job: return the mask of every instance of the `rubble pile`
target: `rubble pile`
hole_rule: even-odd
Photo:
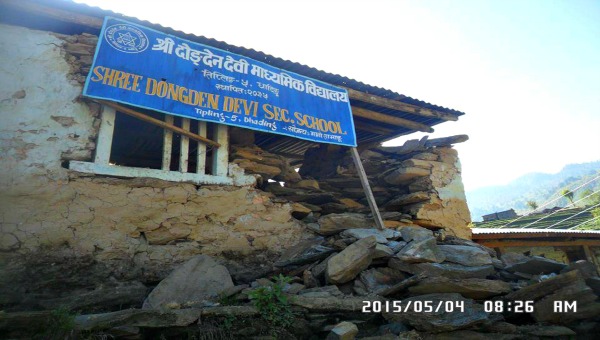
[[[11,204],[3,228],[4,245],[0,268],[0,307],[0,338],[78,338],[169,339],[260,338],[268,335],[283,339],[444,339],[528,339],[577,336],[593,338],[600,329],[600,281],[596,266],[583,260],[568,265],[537,256],[509,253],[499,256],[495,251],[468,240],[470,219],[460,175],[460,165],[453,144],[468,140],[464,135],[435,139],[409,140],[401,147],[376,147],[360,149],[360,155],[386,228],[376,230],[356,168],[346,148],[325,144],[307,150],[300,164],[257,147],[254,132],[230,127],[230,161],[258,178],[259,189],[171,182],[145,178],[125,179],[73,174],[60,166],[61,161],[92,159],[100,124],[101,105],[82,98],[92,117],[76,113],[85,107],[69,107],[67,114],[48,118],[63,128],[46,140],[69,139],[69,147],[56,158],[33,159],[45,153],[28,149],[49,143],[15,143],[25,156],[16,165],[31,163],[32,176],[21,178],[22,188],[6,197]],[[67,93],[79,89],[89,71],[98,37],[84,33],[76,36],[56,35],[64,41],[58,49],[69,65]],[[26,88],[18,91],[10,98],[19,108],[30,102],[34,114],[41,108]],[[20,131],[44,142],[46,130]],[[44,60],[43,66],[66,68],[63,60],[58,64]],[[265,143],[267,150],[281,142],[276,140]]]
[[[360,155],[375,198],[388,227],[415,224],[432,229],[446,229],[450,234],[465,238],[471,237],[467,225],[470,219],[460,175],[460,166],[456,152],[450,145],[469,139],[464,135],[430,140],[425,139],[409,141],[401,147],[379,147],[362,151]],[[325,215],[351,212],[368,213],[369,209],[361,183],[348,149],[328,146],[308,149],[298,173],[293,169],[285,158],[265,151],[254,145],[238,146],[232,148],[231,161],[239,165],[248,173],[258,174],[263,178],[262,189],[285,201],[293,202],[294,216],[310,223]]]
[[[306,338],[350,339],[357,338],[384,339],[473,338],[532,339],[557,336],[592,335],[600,329],[600,279],[592,263],[581,261],[568,265],[541,257],[510,253],[498,258],[494,250],[464,239],[457,238],[416,226],[379,230],[371,228],[371,222],[366,220],[341,223],[344,214],[338,214],[336,224],[325,224],[320,233],[287,249],[273,265],[270,275],[247,282],[233,282],[225,267],[206,255],[198,255],[177,268],[146,297],[142,309],[129,309],[100,314],[80,315],[75,318],[76,329],[114,334],[127,328],[129,338],[140,338],[175,327],[179,330],[202,332],[215,325],[228,325],[225,330],[229,336],[250,338],[264,334],[261,312],[256,306],[253,297],[258,290],[273,290],[278,281],[268,278],[277,275],[288,278],[280,287],[292,309],[294,321],[287,328],[284,338]],[[0,313],[0,328],[16,331],[41,318],[44,312]],[[332,213],[320,219],[335,217]]]

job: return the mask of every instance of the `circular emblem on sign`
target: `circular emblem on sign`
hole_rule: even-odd
[[[139,53],[145,51],[149,44],[148,39],[145,33],[141,30],[134,26],[126,24],[117,24],[108,27],[105,32],[105,40],[114,48],[125,53]]]

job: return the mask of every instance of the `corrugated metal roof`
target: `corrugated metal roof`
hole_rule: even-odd
[[[335,85],[349,88],[357,91],[416,106],[420,108],[433,110],[456,117],[464,114],[463,112],[436,105],[412,98],[387,89],[366,84],[356,80],[336,74],[329,73],[300,63],[275,57],[253,49],[231,45],[211,38],[190,34],[134,17],[126,16],[112,11],[64,0],[59,1],[45,0],[5,0],[0,3],[0,22],[22,25],[30,28],[53,31],[68,34],[79,34],[83,32],[99,35],[102,20],[106,15],[123,19],[192,41],[232,52],[289,71]],[[414,132],[412,128],[387,124],[380,121],[367,120],[354,116],[358,145],[383,141]],[[257,136],[256,144],[272,152],[289,155],[293,158],[301,158],[307,148],[316,144],[296,139],[287,142],[288,137],[278,136],[278,142],[268,141],[272,138]],[[446,121],[440,118],[421,116],[364,102],[351,98],[350,102],[353,107],[358,107],[386,115],[401,118],[428,126],[433,126]],[[52,11],[62,11],[62,16]],[[64,13],[68,13],[68,18],[64,20]]]
[[[181,37],[196,42],[212,46],[251,58],[279,68],[285,69],[302,75],[340,86],[348,87],[363,92],[421,107],[435,110],[459,116],[464,114],[464,112],[436,105],[404,95],[398,93],[391,90],[366,84],[354,79],[339,75],[330,73],[296,62],[279,58],[253,49],[231,45],[224,42],[202,36],[187,33],[134,17],[130,17],[112,11],[90,6],[86,4],[80,4],[65,0],[58,1],[42,0],[29,0],[28,2],[36,3],[41,5],[79,13],[90,16],[100,18],[107,16],[117,17],[159,30],[163,32]],[[419,119],[424,118],[416,115],[414,119]],[[424,120],[422,123],[428,124]]]
[[[495,236],[505,238],[518,238],[531,236],[532,237],[585,237],[600,238],[600,231],[592,230],[579,230],[557,229],[540,229],[518,228],[472,228],[473,239],[493,238]]]

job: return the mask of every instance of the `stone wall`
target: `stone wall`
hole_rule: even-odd
[[[120,179],[82,174],[67,170],[69,160],[92,161],[99,124],[100,105],[80,98],[85,75],[88,71],[97,37],[89,35],[65,36],[18,27],[0,25],[0,114],[3,123],[0,128],[0,263],[0,305],[15,305],[31,299],[50,298],[66,294],[73,289],[93,289],[100,285],[133,280],[151,285],[165,277],[175,265],[197,254],[213,255],[226,265],[237,282],[244,282],[273,270],[271,263],[280,251],[312,235],[310,230],[323,232],[334,217],[323,219],[328,214],[354,213],[343,217],[365,228],[372,223],[362,189],[346,148],[326,146],[308,151],[300,173],[296,172],[287,159],[267,152],[253,145],[252,133],[232,129],[231,161],[250,173],[261,175],[260,189],[247,187],[199,186],[144,178]],[[388,148],[365,150],[361,154],[388,227],[425,225],[433,229],[444,228],[452,234],[467,238],[468,211],[465,204],[456,152],[446,144],[413,152]],[[285,182],[285,186],[268,182],[267,178]]]
[[[427,199],[421,202],[409,204],[399,207],[400,211],[413,215],[417,223],[424,226],[443,227],[451,234],[463,238],[471,238],[470,230],[468,226],[471,221],[461,176],[461,166],[456,150],[448,147],[439,147],[431,150],[432,154],[437,156],[437,160],[423,163],[422,167],[429,168],[430,175],[425,176],[422,182],[429,194]],[[409,192],[414,195],[422,191],[416,191],[422,189],[409,184]]]
[[[70,160],[91,161],[99,126],[99,105],[80,100],[84,69],[91,61],[95,37],[86,35],[69,37],[12,26],[0,25],[0,116],[2,120],[0,131],[0,232],[0,304],[20,303],[29,296],[46,295],[51,298],[53,290],[84,289],[114,281],[139,280],[146,283],[160,280],[177,264],[199,253],[218,256],[235,275],[260,275],[260,267],[269,262],[266,257],[308,236],[306,228],[291,216],[291,204],[275,203],[262,191],[247,187],[200,186],[145,179],[120,179],[89,176],[68,171],[66,163]]]
[[[442,229],[451,235],[467,239],[471,238],[469,223],[471,222],[461,177],[461,167],[456,150],[451,147],[452,144],[466,140],[466,136],[455,136],[427,141],[426,139],[409,141],[402,147],[380,147],[362,151],[360,155],[374,195],[387,225],[398,227],[397,221],[401,221],[403,225],[414,224],[433,229]],[[355,212],[364,212],[368,204],[353,162],[346,148],[334,146],[321,146],[307,151],[299,173],[303,179],[286,185],[287,189],[272,185],[265,190],[304,204],[317,216],[330,213]]]

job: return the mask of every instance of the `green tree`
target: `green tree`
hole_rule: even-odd
[[[529,206],[532,210],[536,210],[538,208],[538,204],[534,201],[532,200],[530,200],[526,202],[527,206]]]
[[[565,197],[573,204],[574,193],[570,190],[569,189],[565,189],[561,191],[561,195]]]
[[[587,223],[586,223],[578,228],[578,229],[585,230],[600,230],[600,207],[591,210],[590,212],[593,218]]]
[[[587,206],[592,206],[597,204],[600,203],[600,193],[595,193],[595,195],[593,190],[589,188],[582,190],[579,195],[579,199],[583,199],[584,204]]]

